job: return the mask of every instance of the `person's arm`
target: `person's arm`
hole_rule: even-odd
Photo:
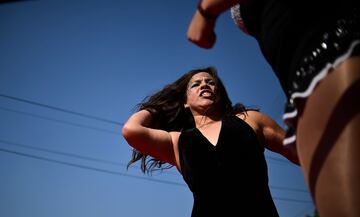
[[[266,148],[274,152],[278,153],[282,155],[295,164],[299,165],[299,161],[296,150],[294,146],[283,146],[283,140],[285,136],[285,131],[272,119],[268,116],[262,113],[255,111],[248,111],[249,118],[255,121],[259,127],[260,137],[262,137],[263,143]]]
[[[216,40],[216,36],[214,30],[217,17],[224,12],[229,9],[234,5],[242,1],[240,0],[200,0],[198,6],[189,26],[187,34],[188,40],[192,42],[200,47],[205,48],[212,48]]]
[[[137,150],[146,155],[149,155],[159,160],[167,162],[173,165],[176,165],[173,142],[173,138],[172,133],[163,130],[155,129],[151,126],[152,120],[152,116],[150,112],[146,110],[142,110],[133,114],[127,121],[124,125],[122,129],[122,134],[128,143],[130,145]]]

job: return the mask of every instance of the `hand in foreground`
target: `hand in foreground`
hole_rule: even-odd
[[[189,26],[187,34],[188,40],[200,47],[208,49],[213,47],[216,41],[216,35],[214,31],[214,29],[216,21],[216,17],[211,17],[197,10],[195,13]]]

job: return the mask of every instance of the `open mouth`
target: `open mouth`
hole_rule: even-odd
[[[215,94],[211,91],[209,90],[203,90],[205,91],[201,91],[200,94],[201,97],[211,97]]]

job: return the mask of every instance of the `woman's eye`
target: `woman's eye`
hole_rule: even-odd
[[[191,87],[195,87],[199,85],[199,83],[195,83],[191,85]]]
[[[208,85],[215,85],[215,81],[210,81],[209,80]]]

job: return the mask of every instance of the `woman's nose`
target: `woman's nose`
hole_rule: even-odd
[[[202,81],[200,84],[200,88],[203,89],[204,88],[209,87],[207,83],[207,82]]]
[[[210,88],[209,83],[208,81],[204,80],[202,80],[200,84],[200,87],[204,88],[207,87],[205,88]]]

